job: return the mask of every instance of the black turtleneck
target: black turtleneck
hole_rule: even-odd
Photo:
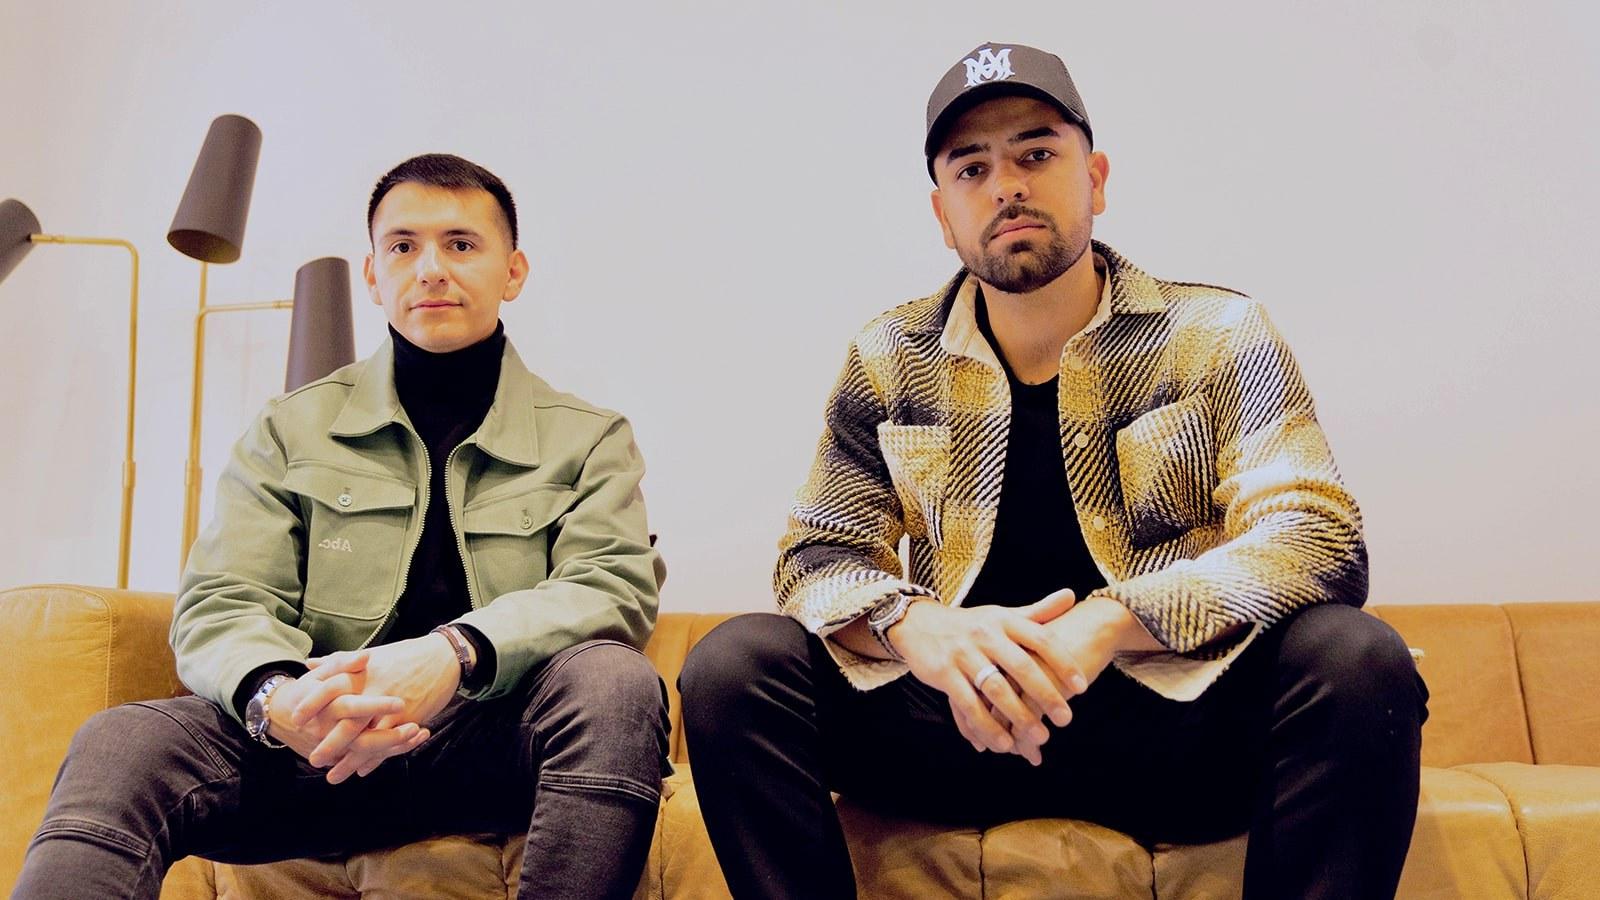
[[[400,597],[393,625],[381,639],[385,643],[416,637],[471,610],[464,565],[451,523],[445,489],[446,464],[451,452],[478,429],[494,401],[505,343],[503,324],[488,337],[472,346],[445,353],[432,353],[413,344],[391,327],[390,333],[394,348],[394,380],[399,400],[427,450],[430,472],[429,499],[419,543],[411,561],[404,593]],[[473,629],[463,628],[476,644],[481,657],[488,644]],[[478,665],[478,672],[492,671],[492,665]]]

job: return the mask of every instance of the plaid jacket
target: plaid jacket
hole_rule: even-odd
[[[1258,303],[1224,288],[1157,280],[1097,241],[1110,283],[1110,317],[1068,341],[1060,369],[1060,428],[1064,466],[1084,538],[1109,585],[1097,592],[1125,604],[1170,652],[1118,655],[1117,667],[1167,697],[1184,701],[1199,696],[1261,629],[1303,605],[1332,601],[1361,606],[1367,596],[1367,557],[1358,507],[1341,481],[1293,355]],[[774,576],[780,609],[824,637],[895,591],[922,593],[959,606],[976,578],[989,550],[1003,478],[1011,407],[1005,370],[975,324],[976,281],[963,270],[937,294],[898,307],[869,323],[851,343],[842,373],[828,401],[823,433],[812,470],[791,511]],[[907,671],[901,662],[867,659],[826,641],[848,679],[861,690],[887,683]],[[907,536],[910,573],[903,573],[896,547]]]

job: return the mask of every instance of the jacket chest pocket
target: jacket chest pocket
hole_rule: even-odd
[[[1197,394],[1145,413],[1116,433],[1117,462],[1125,507],[1129,516],[1131,542],[1137,547],[1149,547],[1215,521],[1218,515],[1211,497],[1216,484],[1216,452],[1213,428],[1204,396]]]
[[[506,593],[534,587],[550,575],[550,549],[558,530],[557,521],[576,501],[576,491],[563,484],[542,484],[530,490],[476,499],[463,509],[462,531],[482,603],[487,603]]]
[[[379,623],[386,617],[398,595],[406,537],[416,502],[415,486],[383,475],[352,472],[319,464],[290,464],[284,485],[302,498],[302,513],[306,520],[307,534],[303,608],[314,614]]]
[[[883,423],[877,429],[880,449],[902,508],[906,532],[913,537],[928,540],[936,546],[941,546],[941,515],[950,461],[951,440],[948,426],[914,426]]]

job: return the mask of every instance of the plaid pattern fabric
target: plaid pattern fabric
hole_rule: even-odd
[[[1060,371],[1060,420],[1063,461],[1086,543],[1109,584],[1099,592],[1126,605],[1170,652],[1118,655],[1117,666],[1164,696],[1182,700],[1198,696],[1261,629],[1297,608],[1320,602],[1365,603],[1368,562],[1358,508],[1341,481],[1294,358],[1258,303],[1225,288],[1155,280],[1102,243],[1094,243],[1110,281],[1111,316],[1067,342]],[[994,531],[1010,422],[1009,386],[1000,362],[975,325],[976,281],[962,271],[939,292],[875,318],[851,343],[842,373],[827,403],[824,430],[809,478],[794,503],[774,575],[779,607],[814,633],[826,636],[897,590],[918,593],[959,605],[982,567]],[[830,641],[826,642],[852,684],[867,690],[904,674],[904,664],[861,657]],[[903,535],[908,539],[908,574],[896,550]]]

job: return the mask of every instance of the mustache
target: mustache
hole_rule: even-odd
[[[1025,216],[1046,225],[1051,231],[1058,231],[1054,218],[1043,211],[1019,204],[1012,204],[1002,209],[981,233],[980,240],[986,243],[993,238],[996,234],[1007,222]]]

